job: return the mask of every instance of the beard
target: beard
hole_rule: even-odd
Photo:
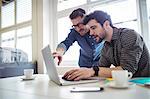
[[[101,34],[99,40],[99,42],[101,42],[105,39],[106,35],[105,29],[103,33],[99,33]]]
[[[97,43],[101,43],[105,38],[105,33],[99,33],[102,35],[96,35],[95,38]]]
[[[100,43],[105,39],[103,38],[99,38],[98,44],[99,43]]]
[[[80,29],[79,32],[83,33],[85,30],[84,29]]]
[[[97,43],[101,43],[104,39],[105,38],[95,37]]]
[[[81,36],[83,36],[87,33],[85,29],[80,29],[79,32]]]

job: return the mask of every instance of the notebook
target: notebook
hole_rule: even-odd
[[[150,84],[150,77],[137,77],[139,78],[134,78],[129,81],[137,84],[145,85],[143,84]]]

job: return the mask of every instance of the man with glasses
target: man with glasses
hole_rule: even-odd
[[[98,61],[100,57],[101,50],[103,46],[103,44],[104,42],[99,41],[97,42],[95,38],[89,35],[89,28],[82,24],[82,21],[85,15],[85,10],[84,10],[80,8],[79,8],[75,10],[70,14],[70,16],[69,17],[73,25],[72,26],[72,30],[71,28],[69,35],[68,33],[68,37],[57,46],[56,52],[53,53],[54,58],[55,57],[58,57],[58,66],[61,63],[62,59],[62,57],[72,44],[76,41],[77,41],[79,46],[81,47],[80,50],[79,61],[78,63],[80,67],[85,67],[89,68],[94,65],[97,65]]]

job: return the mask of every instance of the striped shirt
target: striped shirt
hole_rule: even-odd
[[[111,42],[105,42],[104,47],[102,50],[101,57],[99,61],[99,65],[102,67],[110,67],[111,63],[112,64],[115,66],[121,66],[122,68],[123,69],[133,73],[133,77],[150,77],[150,56],[147,48],[144,42],[142,37],[137,33],[133,30],[128,29],[124,28],[113,28],[113,33]]]

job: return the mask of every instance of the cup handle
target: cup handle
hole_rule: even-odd
[[[131,72],[128,72],[128,79],[131,79],[133,75]]]

